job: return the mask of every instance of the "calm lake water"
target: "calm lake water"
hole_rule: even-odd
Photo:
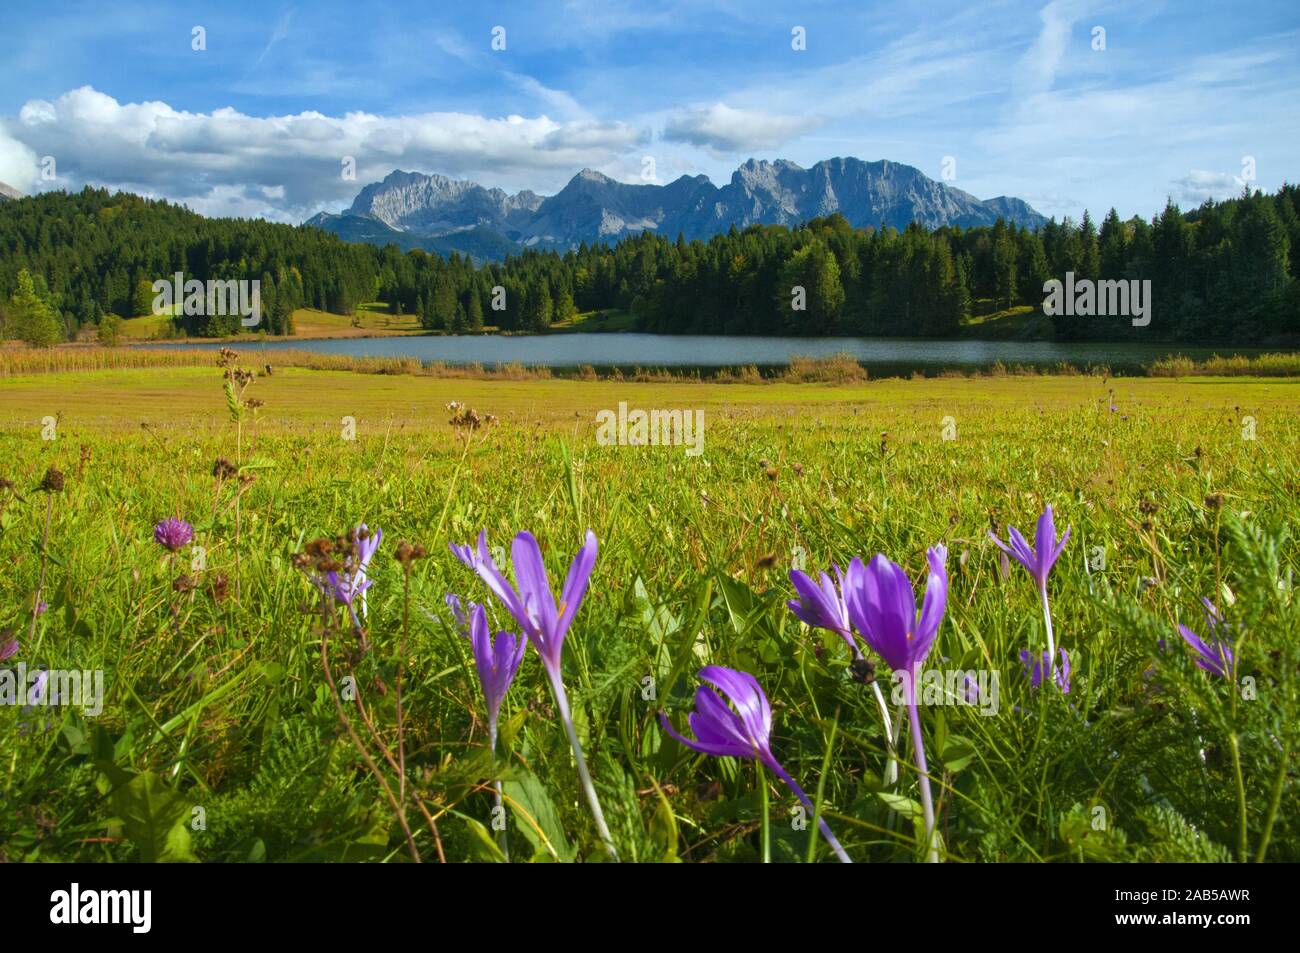
[[[846,352],[868,366],[897,371],[984,367],[995,363],[1049,366],[1062,362],[1108,365],[1117,370],[1134,369],[1171,353],[1202,359],[1216,353],[1259,354],[1257,349],[1125,344],[859,338],[803,338],[743,336],[687,336],[608,332],[511,336],[422,336],[273,341],[251,341],[233,346],[245,353],[290,349],[363,357],[409,357],[452,364],[493,364],[515,363],[555,367],[667,367],[776,366],[787,364],[793,356],[827,356]],[[182,345],[216,349],[223,344]]]

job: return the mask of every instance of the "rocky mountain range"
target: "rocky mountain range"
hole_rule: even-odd
[[[12,200],[24,197],[23,193],[1,181],[0,183],[0,201]]]
[[[621,183],[589,168],[578,173],[558,194],[546,198],[528,190],[514,193],[444,176],[398,171],[362,189],[350,208],[340,215],[322,213],[306,222],[349,240],[468,253],[477,258],[498,258],[527,247],[571,248],[582,242],[612,242],[648,230],[673,238],[706,239],[718,233],[755,224],[796,225],[814,217],[840,213],[854,226],[905,228],[913,220],[927,227],[992,225],[998,218],[1038,229],[1047,220],[1021,199],[1004,196],[984,200],[928,177],[914,167],[888,161],[869,162],[849,157],[825,160],[805,169],[790,161],[748,160],[734,172],[729,183],[719,188],[703,175],[684,176],[666,185]]]

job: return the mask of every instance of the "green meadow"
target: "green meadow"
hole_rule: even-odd
[[[855,675],[843,640],[803,625],[788,609],[791,567],[814,572],[883,552],[923,586],[926,547],[946,544],[951,588],[927,670],[984,673],[998,685],[973,704],[947,694],[920,707],[941,858],[947,861],[1300,860],[1296,749],[1300,746],[1300,608],[1295,598],[1300,491],[1300,380],[1279,378],[1042,376],[875,380],[833,384],[458,379],[249,365],[258,374],[231,403],[216,365],[18,374],[0,381],[0,644],[19,643],[5,666],[103,672],[102,712],[75,705],[0,705],[1,860],[178,860],[557,861],[605,859],[537,653],[530,648],[505,700],[494,758],[472,655],[443,600],[447,592],[487,604],[497,630],[515,626],[478,578],[447,551],[486,530],[489,547],[532,531],[557,591],[588,527],[600,541],[593,577],[564,645],[563,672],[578,734],[619,855],[633,861],[834,861],[792,793],[753,761],[697,755],[661,730],[660,710],[684,733],[701,666],[713,664],[753,673],[773,704],[772,750],[856,862],[923,861],[927,845],[907,732],[891,779],[889,746],[873,691]],[[1056,640],[1071,656],[1070,692],[1031,684],[1019,654],[1047,646],[1035,583],[989,541],[1015,525],[1029,536],[1046,504],[1072,535],[1047,585]],[[363,640],[329,618],[294,554],[363,523],[384,533],[369,573]],[[704,411],[704,450],[598,443],[596,414],[628,407]],[[1237,659],[1234,682],[1198,668],[1176,625],[1208,635],[1201,597],[1217,605]],[[170,516],[193,524],[193,543],[172,554],[153,540],[154,524]],[[458,428],[447,421],[454,400],[496,420]],[[406,564],[394,558],[401,540],[428,553]],[[876,658],[875,677],[890,698],[889,669]],[[504,817],[493,814],[494,781],[502,781]]]

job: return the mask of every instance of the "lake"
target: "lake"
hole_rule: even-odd
[[[288,349],[362,357],[412,357],[428,362],[490,365],[512,363],[559,368],[589,365],[601,368],[668,367],[781,366],[796,356],[822,357],[846,352],[867,366],[895,373],[912,370],[971,369],[1001,363],[1044,366],[1067,362],[1077,365],[1106,364],[1116,370],[1132,370],[1172,353],[1201,359],[1216,354],[1257,354],[1261,349],[1191,347],[1165,344],[1093,343],[862,338],[810,338],[747,336],[689,336],[607,332],[503,336],[494,335],[377,337],[312,340],[252,340],[231,345],[218,343],[152,344],[147,346],[217,348],[230,345],[245,353]]]

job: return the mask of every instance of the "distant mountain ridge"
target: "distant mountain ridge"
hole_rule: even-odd
[[[886,160],[872,162],[847,157],[824,160],[807,169],[787,160],[748,160],[734,172],[729,183],[718,188],[704,175],[684,176],[666,185],[621,183],[590,169],[581,170],[559,193],[545,198],[527,190],[515,194],[446,176],[399,171],[363,188],[349,209],[340,215],[320,214],[307,222],[351,240],[441,250],[474,244],[481,254],[536,246],[566,248],[585,242],[611,242],[649,230],[671,238],[706,239],[731,228],[762,224],[796,225],[814,217],[840,213],[855,227],[882,226],[902,229],[914,221],[933,229],[947,224],[968,227],[993,224],[998,218],[1036,229],[1047,220],[1021,199],[1001,195],[987,201],[930,178],[916,168]],[[501,241],[486,239],[493,232]]]
[[[23,193],[3,182],[0,182],[0,201],[19,199],[25,197]]]

